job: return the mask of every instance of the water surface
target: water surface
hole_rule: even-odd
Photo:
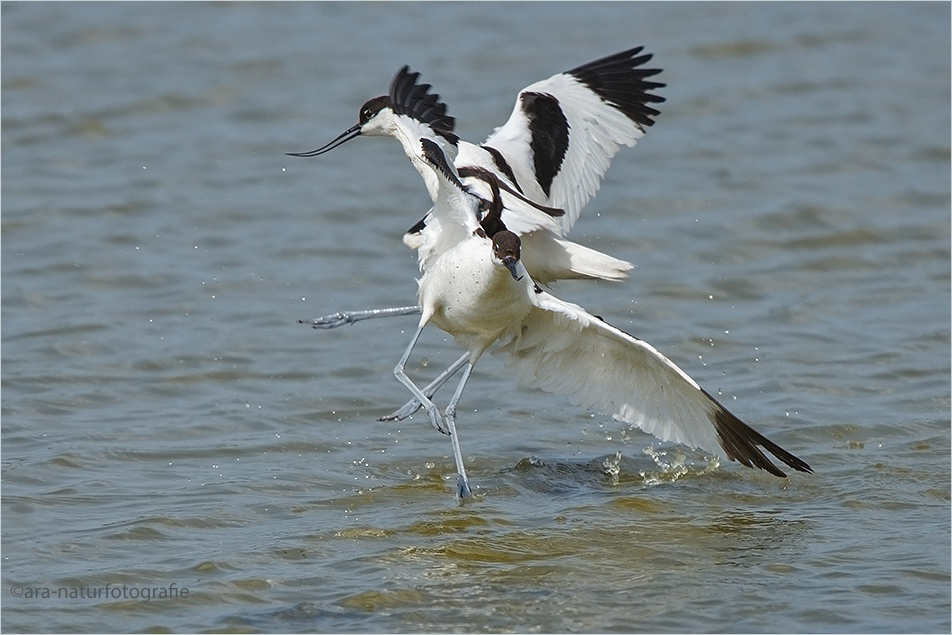
[[[223,631],[948,632],[950,628],[950,221],[949,4],[88,4],[4,3],[2,7],[2,626],[5,632]],[[622,150],[571,237],[638,265],[625,284],[565,283],[553,291],[657,346],[746,421],[810,463],[817,473],[779,479],[670,445],[560,398],[514,386],[499,358],[482,359],[461,402],[460,435],[477,500],[458,505],[450,443],[419,416],[396,425],[375,422],[409,397],[390,373],[415,325],[415,318],[372,321],[331,332],[308,331],[295,320],[339,310],[404,305],[415,299],[416,259],[399,238],[429,205],[426,192],[396,143],[359,139],[321,159],[292,159],[283,152],[315,148],[354,123],[360,103],[385,91],[395,70],[408,63],[447,100],[462,138],[478,141],[506,119],[520,87],[637,43],[652,51],[668,85],[658,123],[635,148]],[[426,332],[408,371],[430,378],[460,354],[451,337]],[[55,590],[134,588],[140,597],[58,598]],[[144,601],[141,589],[173,586],[190,594]]]

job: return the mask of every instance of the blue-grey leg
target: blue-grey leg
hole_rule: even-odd
[[[405,367],[411,353],[423,330],[426,325],[421,325],[414,334],[409,345],[394,369],[394,375],[411,393],[422,405],[427,411],[433,425],[437,430],[445,434],[450,434],[443,426],[443,419],[437,407],[405,373]]]
[[[339,312],[308,320],[303,319],[297,321],[319,329],[332,329],[347,324],[351,324],[368,319],[386,317],[393,317],[419,314],[421,309],[417,306],[410,306],[406,307],[396,307],[392,308]]]
[[[424,394],[431,399],[437,390],[441,387],[456,373],[464,366],[471,357],[469,353],[464,353],[461,357],[423,389]],[[398,410],[377,420],[382,421],[386,421],[403,420],[415,413],[421,406],[420,400],[412,399]]]
[[[460,499],[472,496],[463,464],[463,459],[455,423],[457,406],[465,386],[473,369],[474,365],[471,362],[467,364],[460,382],[452,398],[445,411],[445,419],[451,438],[458,475],[458,496]]]

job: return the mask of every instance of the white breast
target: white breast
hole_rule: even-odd
[[[473,236],[463,241],[440,256],[420,279],[419,297],[423,315],[421,324],[431,322],[454,337],[473,354],[473,362],[495,341],[518,327],[532,308],[528,276],[517,282],[505,267],[493,261],[492,244],[489,239]]]

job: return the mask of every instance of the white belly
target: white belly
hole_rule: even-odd
[[[426,272],[420,281],[420,302],[423,312],[421,323],[431,322],[453,336],[473,353],[475,359],[501,336],[517,332],[531,308],[531,282],[527,275],[520,281],[514,280],[506,268],[493,262],[491,240],[473,236],[441,255]]]

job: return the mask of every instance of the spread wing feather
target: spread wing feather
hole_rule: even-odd
[[[762,447],[795,470],[812,471],[807,464],[759,434],[728,411],[671,361],[649,344],[610,325],[579,307],[544,292],[535,294],[535,306],[522,325],[521,332],[496,351],[507,354],[506,365],[514,371],[519,383],[552,393],[570,396],[572,403],[590,409],[612,413],[616,419],[632,424],[664,441],[676,442],[771,472],[779,476],[786,476],[763,454]]]
[[[661,72],[643,66],[652,56],[639,54],[643,48],[638,47],[595,61],[528,86],[520,92],[510,118],[485,141],[484,146],[495,149],[504,157],[523,192],[532,199],[565,210],[565,215],[559,219],[564,236],[570,230],[586,203],[597,191],[601,181],[620,145],[634,146],[659,113],[647,104],[663,102],[664,98],[649,92],[665,85],[645,79]]]

